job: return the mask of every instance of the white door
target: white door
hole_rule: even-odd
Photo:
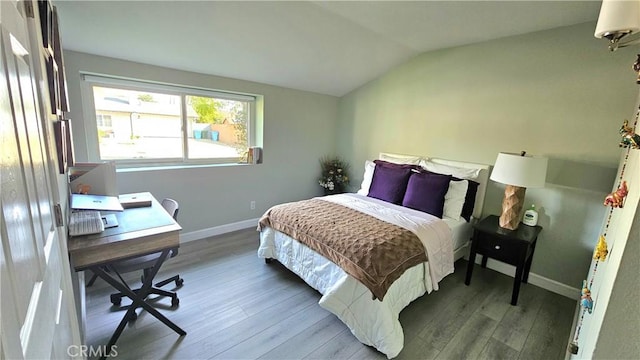
[[[39,52],[30,53],[29,35],[23,2],[4,1],[0,2],[0,176],[0,206],[2,210],[0,240],[0,307],[1,335],[0,358],[13,359],[30,359],[67,358],[77,355],[79,342],[77,319],[74,312],[74,299],[70,284],[70,274],[63,232],[58,230],[53,214],[54,198],[53,190],[58,191],[55,166],[49,145],[53,138],[49,119],[43,116],[39,104],[42,94],[41,89],[35,84],[47,83],[42,79],[38,79],[34,68],[41,65],[42,58]]]

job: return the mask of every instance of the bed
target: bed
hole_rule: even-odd
[[[438,289],[440,280],[454,271],[453,262],[467,254],[474,219],[480,218],[485,193],[489,167],[485,165],[423,157],[381,153],[377,162],[366,161],[364,179],[359,192],[320,197],[301,202],[278,205],[268,210],[260,221],[260,243],[257,255],[268,262],[274,258],[322,294],[319,305],[334,314],[347,326],[360,342],[374,347],[390,359],[397,356],[404,346],[404,333],[398,318],[401,310],[418,297]],[[326,253],[300,231],[290,231],[290,225],[283,227],[276,216],[279,212],[287,216],[299,216],[291,209],[297,207],[296,213],[304,213],[310,218],[332,216],[334,211],[355,211],[357,216],[367,217],[366,221],[380,221],[387,225],[397,227],[414,235],[423,246],[421,250],[428,260],[416,264],[408,263],[397,277],[376,282],[361,274],[358,265],[355,272],[352,262],[332,253]],[[467,195],[465,201],[467,209],[471,202],[471,216],[461,217],[435,216],[418,209],[376,198],[374,193],[385,170],[388,163],[411,169],[411,175],[420,170],[439,173],[451,172],[451,179],[462,180],[477,184],[472,199]],[[350,236],[354,232],[343,231],[341,222],[328,218],[325,222],[327,237]],[[311,210],[320,205],[327,206],[314,214]],[[399,266],[390,264],[396,274]],[[454,203],[450,197],[444,202]],[[405,194],[410,190],[408,185]]]

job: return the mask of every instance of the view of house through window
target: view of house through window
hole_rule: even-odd
[[[109,86],[93,85],[93,91],[100,160],[173,160],[177,161],[211,159],[225,159],[229,161],[241,161],[246,156],[249,145],[249,125],[250,101],[227,99],[222,97],[193,95],[185,91],[169,94],[156,91],[141,91]]]

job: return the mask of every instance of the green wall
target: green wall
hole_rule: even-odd
[[[632,66],[636,54],[628,48],[612,53],[608,51],[606,41],[593,38],[594,22],[421,54],[340,99],[338,113],[337,152],[351,162],[356,185],[361,180],[364,161],[376,157],[379,152],[412,154],[488,164],[494,164],[498,151],[517,152],[524,150],[531,154],[548,156],[550,160],[546,188],[527,190],[526,204],[535,203],[541,210],[539,224],[543,226],[531,272],[578,289],[588,269],[592,250],[597,240],[604,216],[603,197],[611,190],[620,155],[618,130],[624,118],[631,119],[637,90]],[[490,181],[483,214],[499,214],[504,186]]]
[[[197,167],[180,169],[119,172],[117,178],[120,193],[150,191],[158,198],[171,197],[179,201],[181,205],[179,221],[183,228],[183,234],[200,231],[260,217],[271,206],[283,202],[297,200],[322,194],[317,181],[319,174],[319,157],[334,151],[338,98],[245,81],[182,71],[70,51],[64,51],[70,102],[72,110],[69,116],[72,122],[74,147],[77,161],[87,161],[87,142],[92,140],[85,135],[80,86],[80,71],[175,84],[264,95],[263,163],[258,165],[248,165]],[[250,201],[256,201],[256,209],[250,210]]]

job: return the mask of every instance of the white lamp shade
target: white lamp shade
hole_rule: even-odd
[[[612,33],[630,31],[634,33],[640,32],[640,0],[603,0],[595,32],[595,38],[601,38],[607,34]]]
[[[542,157],[524,156],[512,153],[499,153],[491,175],[490,179],[497,182],[509,185],[527,188],[532,187],[543,187],[546,179],[547,163],[547,158]]]

